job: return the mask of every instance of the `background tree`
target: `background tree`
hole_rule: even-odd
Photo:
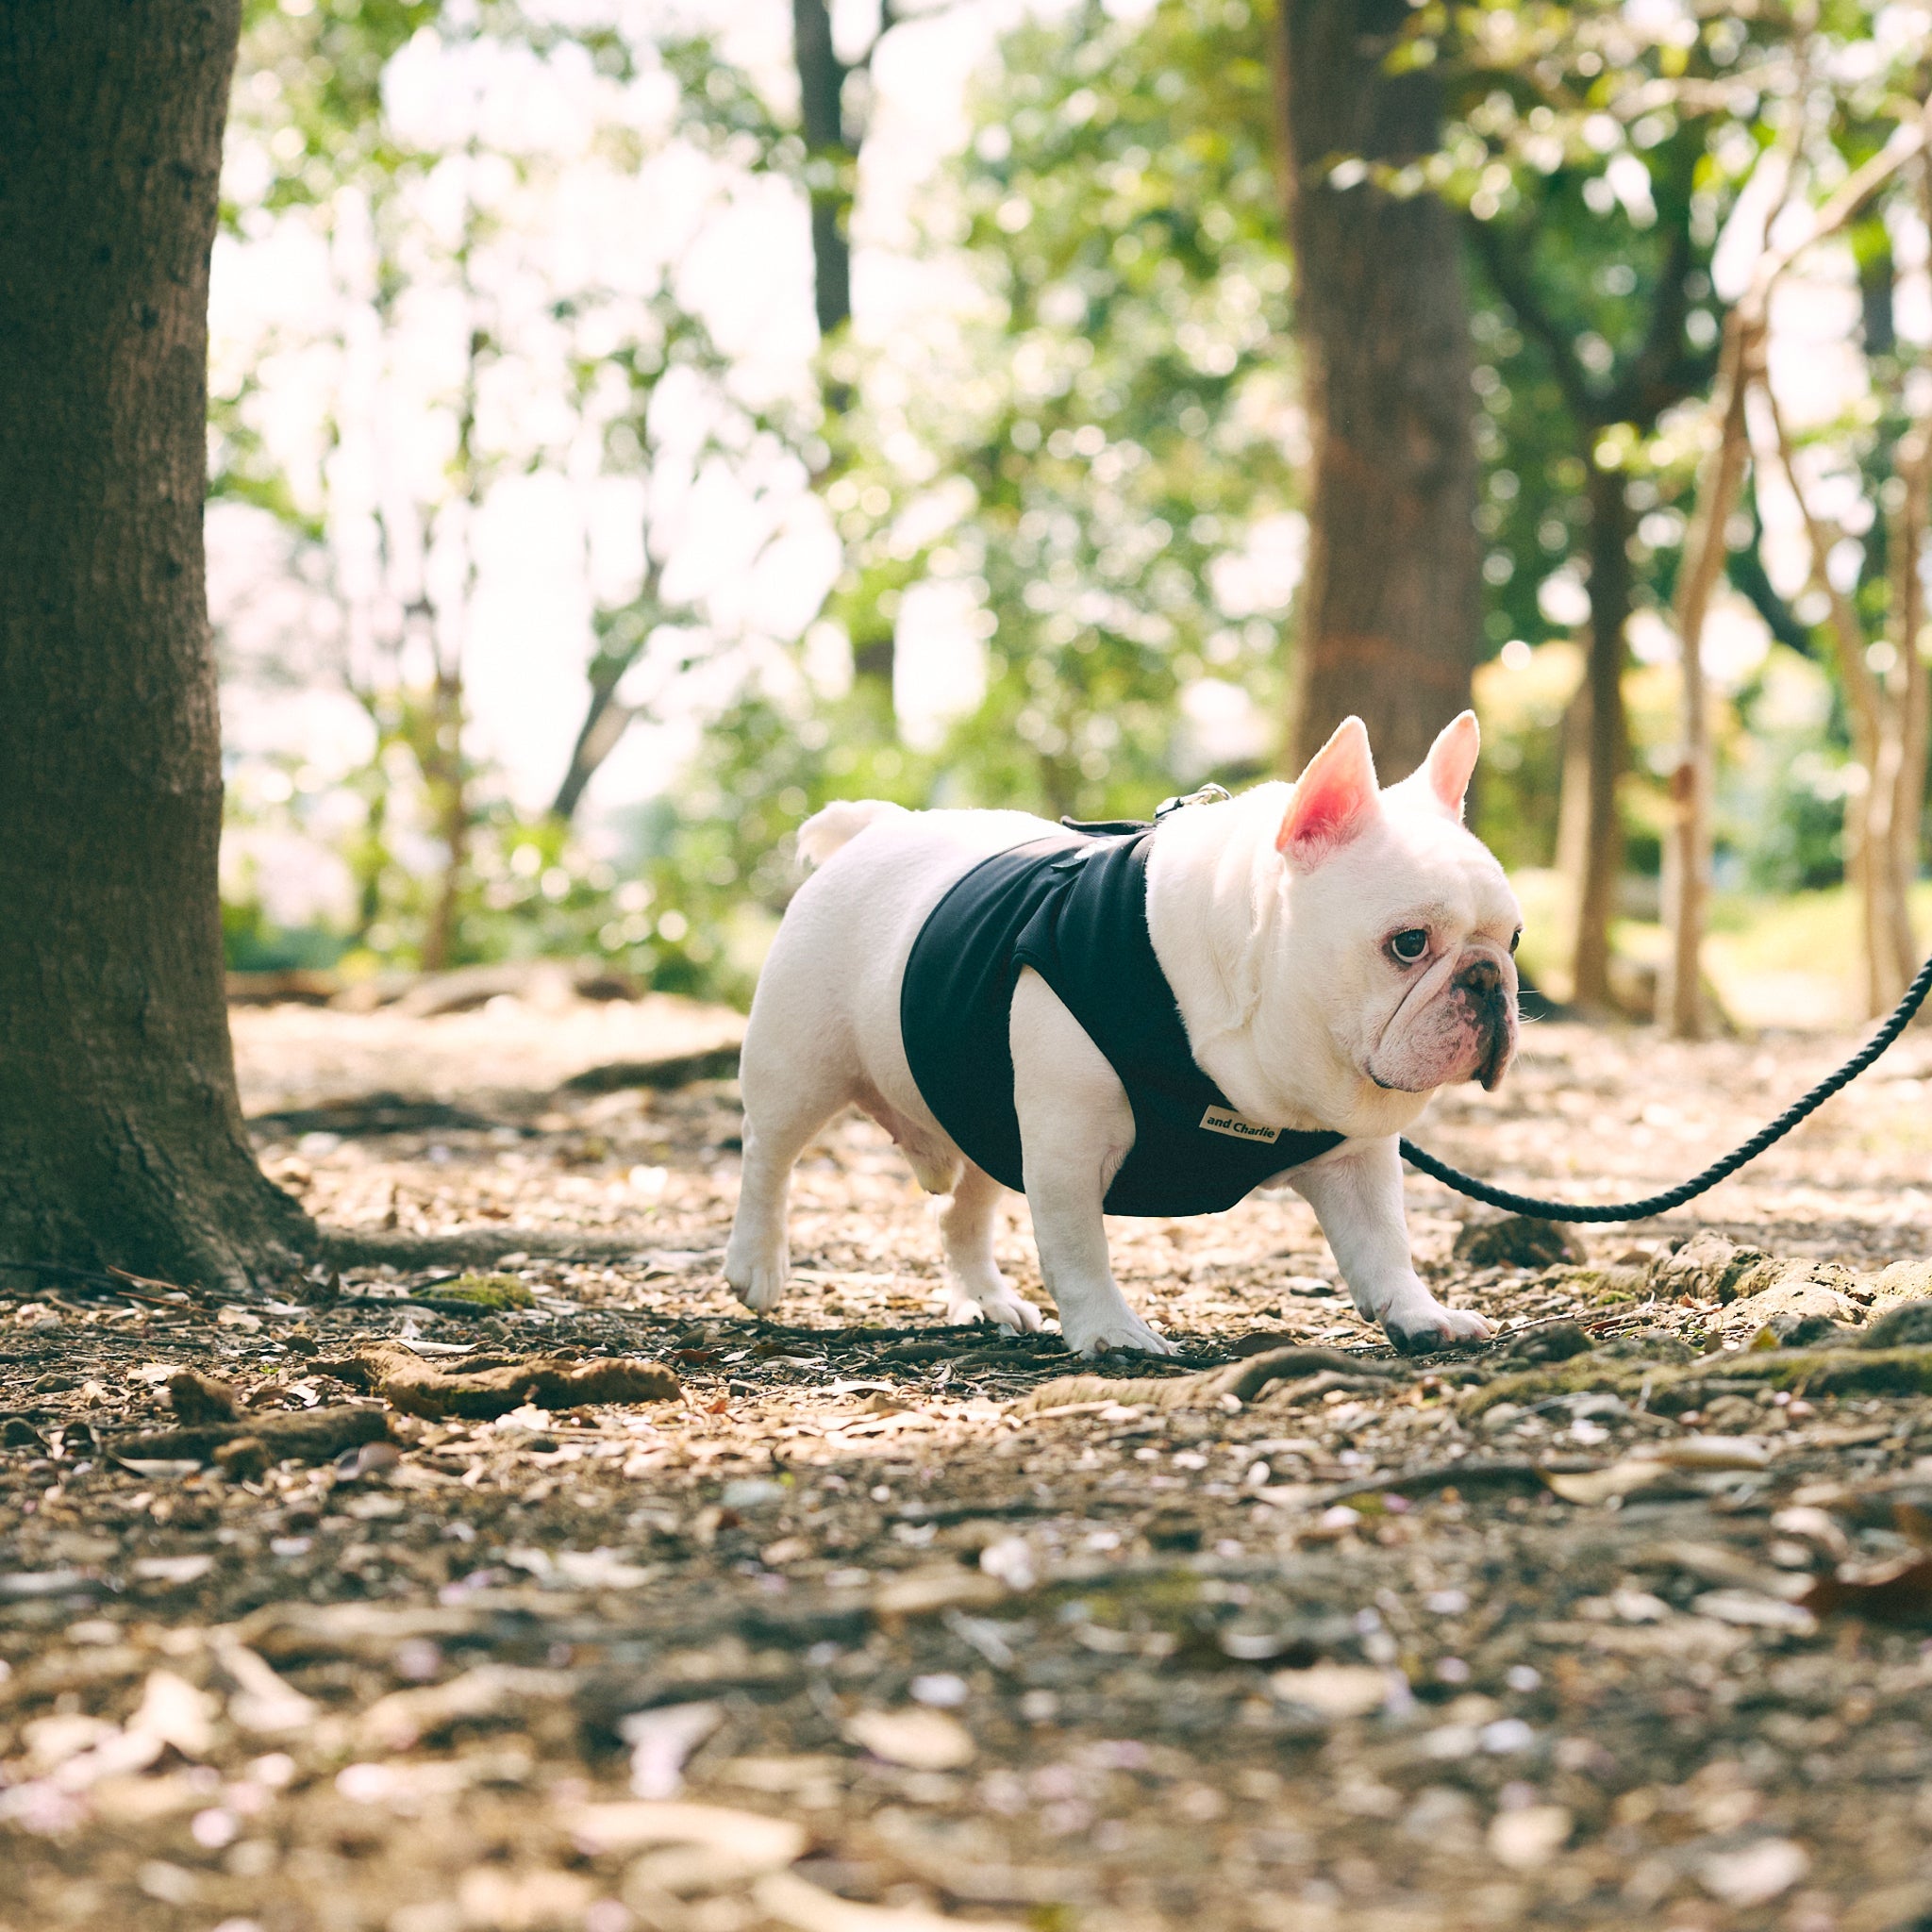
[[[1932,140],[1932,102],[1898,93],[1869,106],[1827,93],[1818,105],[1822,144],[1842,178],[1816,208],[1794,198],[1790,233],[1770,236],[1726,324],[1724,360],[1709,408],[1714,433],[1699,480],[1697,509],[1678,603],[1685,672],[1683,737],[1670,858],[1665,972],[1659,985],[1657,1018],[1676,1038],[1697,1038],[1705,1027],[1700,968],[1708,891],[1710,755],[1701,640],[1711,591],[1724,568],[1730,516],[1751,460],[1753,405],[1765,425],[1757,467],[1780,477],[1794,508],[1807,556],[1811,593],[1827,622],[1851,721],[1857,779],[1848,801],[1845,858],[1861,915],[1866,1007],[1874,1017],[1895,1003],[1919,962],[1907,896],[1919,864],[1927,776],[1928,687],[1923,567],[1928,491],[1926,437],[1932,418],[1932,365],[1907,366],[1886,350],[1869,358],[1878,424],[1855,424],[1849,448],[1817,465],[1794,448],[1767,360],[1770,313],[1780,286],[1809,252],[1830,244],[1880,197],[1901,192],[1932,215],[1922,161]],[[1822,470],[1847,469],[1891,512],[1889,527],[1858,491],[1851,502],[1874,541],[1860,543],[1814,499]],[[1790,154],[1805,158],[1814,103],[1803,102],[1790,122]],[[1864,156],[1859,166],[1843,172],[1844,145]],[[1923,55],[1912,63],[1916,87],[1925,86]],[[1876,618],[1871,639],[1859,606]]]
[[[1281,171],[1296,265],[1296,315],[1312,444],[1307,574],[1299,597],[1290,766],[1298,768],[1347,713],[1364,716],[1383,769],[1402,774],[1419,763],[1439,728],[1467,704],[1481,635],[1481,554],[1475,532],[1476,466],[1473,441],[1469,322],[1454,216],[1425,187],[1420,165],[1441,142],[1441,89],[1435,72],[1398,61],[1408,0],[1284,0],[1279,9]]]
[[[877,28],[858,59],[847,63],[837,51],[830,0],[792,0],[794,62],[799,85],[801,130],[805,143],[803,181],[809,201],[816,317],[822,343],[822,390],[830,433],[819,469],[822,487],[831,487],[849,467],[856,452],[841,420],[855,399],[858,370],[846,340],[852,315],[851,227],[858,163],[870,116],[870,70],[874,53],[896,21],[893,0],[879,0]],[[892,716],[895,643],[894,625],[872,613],[873,622],[857,625],[850,637],[854,672],[876,722],[889,724]]]
[[[291,1266],[314,1241],[307,1217],[256,1168],[242,1124],[224,1004],[217,870],[222,796],[215,666],[206,608],[202,520],[207,443],[207,300],[228,82],[241,22],[239,0],[164,10],[78,0],[57,10],[9,8],[0,19],[0,475],[8,511],[0,526],[0,901],[9,911],[0,937],[0,1254],[231,1284]]]
[[[1630,757],[1622,689],[1630,618],[1647,586],[1651,547],[1638,543],[1641,511],[1625,466],[1666,411],[1706,389],[1715,370],[1717,324],[1710,310],[1709,254],[1718,235],[1713,195],[1697,193],[1708,130],[1704,121],[1653,114],[1644,131],[1650,156],[1642,193],[1630,186],[1630,207],[1591,208],[1583,195],[1604,202],[1602,158],[1586,145],[1536,171],[1507,215],[1492,187],[1466,228],[1484,280],[1519,335],[1532,387],[1539,362],[1554,393],[1531,406],[1559,410],[1564,433],[1553,439],[1563,479],[1582,482],[1551,501],[1549,465],[1524,488],[1517,470],[1502,514],[1534,560],[1545,521],[1579,547],[1590,608],[1585,675],[1571,728],[1581,750],[1573,885],[1570,998],[1588,1012],[1610,1009],[1610,924],[1625,856],[1618,789]],[[1499,109],[1485,113],[1479,95],[1474,111],[1493,127]],[[1523,581],[1533,594],[1540,573],[1531,568]],[[1655,486],[1639,484],[1640,494],[1654,503]],[[1475,85],[1493,82],[1493,73],[1477,72]],[[1510,456],[1524,455],[1521,432]]]

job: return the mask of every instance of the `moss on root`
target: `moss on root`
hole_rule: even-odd
[[[471,1274],[437,1287],[433,1292],[436,1300],[465,1303],[487,1311],[527,1308],[535,1305],[533,1293],[520,1277],[507,1274]]]
[[[1463,1396],[1458,1406],[1464,1415],[1476,1416],[1505,1402],[1527,1406],[1566,1394],[1607,1391],[1621,1396],[1637,1396],[1647,1379],[1654,1387],[1681,1372],[1651,1365],[1608,1359],[1594,1352],[1556,1364],[1501,1375]]]
[[[1647,1272],[1641,1267],[1613,1265],[1602,1267],[1568,1267],[1549,1271],[1544,1278],[1551,1286],[1559,1288],[1584,1301],[1597,1305],[1634,1303],[1644,1299],[1651,1293]]]
[[[1462,1398],[1461,1412],[1474,1417],[1506,1401],[1526,1406],[1567,1394],[1602,1391],[1634,1399],[1648,1386],[1650,1406],[1668,1412],[1673,1392],[1716,1379],[1727,1383],[1747,1382],[1807,1396],[1932,1393],[1932,1345],[1887,1349],[1758,1350],[1711,1355],[1681,1367],[1607,1359],[1596,1354],[1494,1379]]]
[[[1674,1381],[1704,1380],[1716,1374],[1728,1381],[1749,1381],[1807,1396],[1864,1393],[1932,1393],[1932,1345],[1888,1349],[1765,1350],[1710,1357],[1697,1367],[1676,1373]]]

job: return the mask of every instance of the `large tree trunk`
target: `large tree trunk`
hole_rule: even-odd
[[[203,541],[208,283],[226,93],[240,27],[241,0],[186,0],[178,6],[66,0],[0,9],[0,1257],[118,1265],[168,1279],[233,1285],[287,1268],[314,1243],[312,1224],[254,1165],[241,1117],[224,1001],[217,870],[222,805],[216,675],[206,607]]]
[[[1627,760],[1627,734],[1622,691],[1626,630],[1631,611],[1632,589],[1627,547],[1632,525],[1619,473],[1590,464],[1591,617],[1584,687],[1578,697],[1586,715],[1587,745],[1582,832],[1577,841],[1572,1001],[1586,1011],[1599,1013],[1611,1009],[1609,928],[1624,854],[1617,784]]]
[[[1400,163],[1434,151],[1440,136],[1441,92],[1427,69],[1391,76],[1381,65],[1409,8],[1403,0],[1283,0],[1280,33],[1283,174],[1296,267],[1296,310],[1314,455],[1307,572],[1301,594],[1291,759],[1298,770],[1342,717],[1355,712],[1367,722],[1379,766],[1396,776],[1419,765],[1440,727],[1468,704],[1479,637],[1480,591],[1468,320],[1454,218],[1431,194],[1396,198],[1368,182],[1338,188],[1329,177],[1338,159]]]

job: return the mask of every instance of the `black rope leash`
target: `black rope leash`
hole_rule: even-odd
[[[1892,1013],[1861,1050],[1750,1139],[1692,1177],[1665,1191],[1629,1203],[1611,1205],[1579,1205],[1519,1194],[1483,1182],[1436,1158],[1405,1138],[1399,1144],[1408,1164],[1470,1198],[1507,1211],[1551,1221],[1580,1223],[1613,1223],[1648,1218],[1675,1208],[1706,1192],[1781,1140],[1877,1060],[1898,1039],[1932,991],[1932,958],[1928,957]]]

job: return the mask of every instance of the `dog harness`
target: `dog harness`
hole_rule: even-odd
[[[1153,827],[1113,824],[1031,841],[979,862],[949,890],[920,930],[908,959],[901,997],[901,1031],[914,1080],[935,1117],[970,1159],[1008,1189],[1024,1191],[1009,1035],[1011,999],[1023,966],[1037,970],[1108,1060],[1125,1089],[1135,1122],[1135,1142],[1104,1197],[1105,1211],[1130,1216],[1178,1216],[1224,1210],[1266,1181],[1340,1144],[1341,1133],[1273,1128],[1244,1119],[1193,1059],[1171,986],[1160,969],[1148,928],[1146,867]]]

